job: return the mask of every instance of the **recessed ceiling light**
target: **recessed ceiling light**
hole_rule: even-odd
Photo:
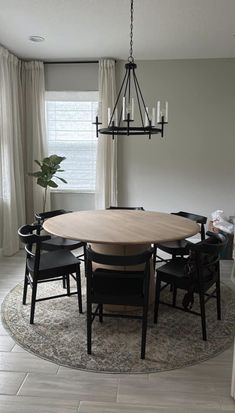
[[[33,35],[29,37],[29,40],[33,42],[42,42],[46,39],[44,37],[35,35]]]

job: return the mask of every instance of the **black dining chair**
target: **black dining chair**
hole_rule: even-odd
[[[51,236],[51,238],[42,242],[41,247],[42,250],[48,251],[63,250],[67,250],[71,251],[76,249],[83,248],[83,253],[78,255],[77,258],[78,258],[85,263],[86,243],[79,241],[70,239],[66,239],[58,236]],[[60,210],[55,210],[38,213],[35,213],[35,217],[36,221],[39,226],[37,232],[39,236],[43,228],[43,224],[45,220],[56,216],[69,213],[73,211],[67,211],[63,209],[58,209]]]
[[[177,309],[180,309],[201,317],[203,340],[207,340],[205,304],[210,298],[216,298],[217,304],[217,319],[221,320],[220,284],[220,255],[227,243],[227,237],[223,234],[215,234],[207,231],[208,238],[196,244],[188,243],[187,248],[189,252],[188,258],[180,257],[174,257],[167,263],[157,269],[156,278],[156,290],[154,314],[154,323],[157,323],[158,316],[159,304],[164,304],[172,306]],[[172,286],[173,299],[171,303],[160,300],[161,291],[169,285]],[[194,302],[194,294],[199,294],[200,312],[192,310]],[[177,305],[177,289],[185,291],[181,306]],[[210,290],[214,287],[213,291]]]
[[[145,354],[147,327],[148,301],[149,297],[150,261],[153,252],[151,248],[137,255],[127,256],[106,255],[94,252],[90,246],[87,250],[87,268],[86,272],[87,288],[87,351],[90,355],[92,343],[91,339],[92,329],[92,323],[97,315],[101,323],[106,316],[142,319],[141,359],[145,359]],[[141,307],[142,311],[142,315],[131,315],[103,312],[103,304]],[[125,266],[126,267],[140,265],[141,263],[143,268],[136,270],[129,269],[121,270],[115,267]],[[113,268],[108,269],[102,267],[110,264]],[[96,269],[92,269],[94,263],[99,265]],[[93,312],[93,304],[96,304],[96,308]]]
[[[158,249],[172,256],[171,257],[170,259],[177,256],[184,256],[189,254],[188,242],[185,238],[181,240],[164,242],[165,243],[159,243],[155,245],[155,254],[154,262],[166,262],[169,260],[162,257],[157,254],[157,249]],[[207,217],[183,211],[178,211],[180,212],[173,212],[170,214],[180,216],[191,220],[199,224],[200,226],[200,232],[201,240],[205,240],[205,225],[207,221]]]
[[[18,233],[20,240],[25,244],[26,258],[26,263],[23,294],[23,304],[26,304],[27,290],[29,284],[32,289],[30,320],[30,324],[34,323],[35,304],[37,302],[59,297],[70,296],[74,294],[78,294],[78,300],[79,312],[82,313],[81,277],[80,274],[80,262],[70,251],[64,250],[58,250],[41,253],[41,247],[44,242],[49,241],[51,237],[48,235],[38,235],[36,232],[40,230],[39,225],[35,224],[31,225],[25,225],[19,228]],[[53,296],[41,298],[37,298],[37,288],[39,283],[49,282],[53,281],[64,280],[66,277],[66,294],[60,294]],[[76,282],[77,292],[71,292],[70,287],[70,275]]]

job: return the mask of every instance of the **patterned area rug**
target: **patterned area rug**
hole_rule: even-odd
[[[206,305],[208,341],[204,342],[201,337],[201,321],[199,317],[162,305],[159,310],[159,320],[157,326],[153,324],[153,312],[149,311],[149,319],[147,337],[146,360],[140,360],[141,321],[115,318],[105,318],[102,324],[97,319],[93,323],[92,355],[86,355],[86,313],[80,315],[77,306],[77,296],[68,297],[36,303],[35,324],[29,325],[29,317],[30,305],[22,306],[22,286],[18,285],[7,295],[2,305],[2,317],[4,325],[17,343],[25,349],[45,359],[67,367],[91,371],[113,373],[148,373],[174,369],[196,364],[214,356],[232,345],[235,328],[235,292],[227,286],[222,284],[222,321],[216,321],[216,301],[212,299]],[[42,296],[49,293],[53,294],[62,288],[60,284],[39,284],[39,292]],[[164,299],[171,297],[166,290]],[[195,299],[194,310],[199,305]],[[83,301],[83,307],[85,311],[85,295]],[[179,303],[183,298],[179,295]]]

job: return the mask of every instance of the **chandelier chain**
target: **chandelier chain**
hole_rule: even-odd
[[[133,1],[135,0],[131,0],[130,15],[131,16],[130,21],[130,55],[128,60],[130,61],[128,62],[132,62],[134,61],[133,54]]]

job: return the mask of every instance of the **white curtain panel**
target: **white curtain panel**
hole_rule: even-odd
[[[112,205],[117,205],[117,143],[115,138],[114,141],[110,135],[100,135],[98,139],[97,150],[96,173],[96,209],[104,209]],[[107,127],[108,123],[108,107],[113,108],[114,106],[116,95],[115,66],[115,61],[111,59],[101,59],[99,62],[99,117],[102,123],[101,128]]]
[[[23,160],[22,141],[21,96],[21,90],[20,73],[21,65],[18,59],[4,48],[0,46],[0,169],[0,223],[1,243],[4,255],[12,255],[19,250],[19,243],[17,233],[18,227],[25,222],[25,200],[24,181]]]
[[[6,256],[12,255],[18,251],[20,246],[17,234],[18,228],[27,222],[31,223],[34,219],[34,212],[42,211],[43,197],[43,189],[36,184],[36,180],[29,177],[28,173],[37,169],[34,159],[41,159],[47,155],[47,149],[45,123],[45,98],[44,73],[43,62],[23,62],[0,45],[0,247]]]
[[[26,212],[27,222],[32,222],[34,219],[34,212],[42,212],[43,208],[43,203],[44,189],[37,185],[36,179],[28,175],[28,172],[33,172],[39,169],[34,161],[35,159],[41,161],[47,154],[46,124],[45,119],[45,91],[44,66],[42,62],[36,61],[30,62],[22,62],[22,82],[23,92],[24,114],[24,147],[25,165],[26,187]],[[49,195],[46,209],[49,209]]]

